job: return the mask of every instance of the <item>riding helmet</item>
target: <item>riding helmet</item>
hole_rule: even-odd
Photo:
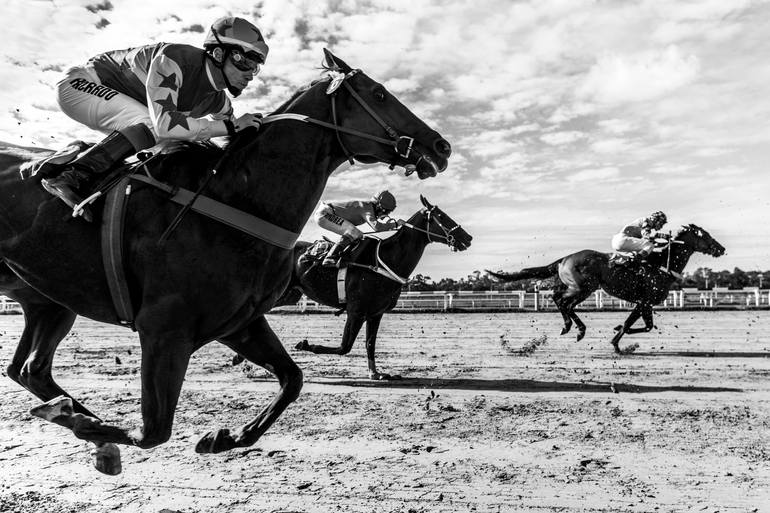
[[[223,17],[216,20],[212,25],[204,41],[204,48],[208,50],[218,46],[227,49],[239,49],[249,58],[264,64],[268,54],[269,48],[259,29],[247,20],[237,17]]]
[[[372,198],[373,202],[374,202],[383,210],[387,212],[393,211],[396,207],[396,200],[394,196],[388,191],[384,190]]]

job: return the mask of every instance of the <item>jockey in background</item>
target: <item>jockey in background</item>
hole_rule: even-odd
[[[339,240],[328,253],[321,265],[328,267],[336,266],[339,257],[345,248],[362,238],[364,234],[355,226],[367,224],[376,232],[396,229],[403,224],[402,220],[397,221],[390,219],[383,221],[396,207],[396,198],[386,190],[368,200],[358,200],[335,202],[325,202],[316,210],[314,217],[318,225],[341,236]]]
[[[620,232],[613,236],[611,243],[613,250],[623,252],[629,252],[638,255],[643,258],[647,257],[651,252],[656,250],[656,246],[653,238],[662,236],[667,237],[667,234],[659,232],[667,221],[666,215],[660,211],[656,211],[648,217],[639,218],[624,226]]]
[[[82,201],[80,195],[95,175],[103,174],[123,159],[162,140],[200,141],[219,136],[232,135],[248,127],[260,128],[261,114],[248,113],[236,118],[225,90],[236,98],[259,71],[267,56],[269,49],[260,31],[249,21],[236,17],[225,17],[214,21],[205,39],[203,50],[189,45],[160,43],[123,50],[110,51],[93,57],[84,65],[71,68],[57,85],[57,100],[63,112],[76,121],[109,135],[67,166],[60,175],[41,181],[44,188],[73,208]],[[83,217],[90,221],[91,215],[84,210]]]

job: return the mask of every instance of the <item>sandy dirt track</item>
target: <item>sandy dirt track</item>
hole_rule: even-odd
[[[583,313],[589,332],[579,344],[572,334],[559,337],[560,317],[557,313],[441,314],[389,314],[383,318],[378,346],[379,370],[404,375],[401,382],[372,382],[366,379],[366,361],[362,339],[346,357],[303,354],[292,349],[302,338],[314,343],[338,344],[345,318],[328,315],[270,315],[270,323],[305,373],[303,394],[254,447],[217,455],[197,456],[193,444],[210,428],[237,427],[257,414],[278,388],[269,373],[248,364],[232,367],[230,350],[212,343],[193,357],[177,411],[173,438],[163,446],[147,451],[122,446],[123,474],[112,477],[99,474],[89,465],[88,446],[63,429],[27,414],[39,401],[3,375],[0,384],[5,409],[0,417],[0,511],[17,512],[376,512],[641,511],[770,512],[770,312],[735,312],[658,312],[659,330],[623,339],[641,344],[635,355],[617,357],[609,344],[613,326],[622,322],[624,312]],[[139,345],[135,333],[80,319],[57,353],[53,372],[61,385],[109,422],[139,423]],[[0,364],[5,370],[24,324],[21,316],[0,316]]]

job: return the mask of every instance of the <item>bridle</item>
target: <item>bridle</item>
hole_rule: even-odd
[[[416,163],[405,166],[407,175],[414,172],[421,161],[425,160],[437,171],[439,171],[431,159],[413,147],[414,138],[406,135],[401,135],[383,120],[350,85],[347,79],[360,72],[358,68],[345,74],[338,72],[330,71],[331,82],[327,88],[327,93],[330,97],[332,117],[332,123],[297,114],[288,113],[271,115],[264,118],[262,123],[268,123],[284,119],[291,119],[309,123],[334,130],[338,141],[348,161],[353,165],[354,157],[342,141],[341,133],[343,133],[374,141],[393,148],[397,156],[407,160],[413,153],[418,156]],[[340,85],[344,87],[356,101],[384,130],[388,138],[381,137],[352,128],[345,127],[339,124],[336,98]],[[396,157],[390,163],[391,170],[396,164]]]
[[[429,208],[427,206],[424,210],[426,213],[426,226],[430,227],[432,221],[441,228],[443,234],[433,232],[428,229],[424,229],[407,222],[402,225],[417,231],[425,233],[429,242],[443,242],[447,244],[451,250],[456,251],[455,238],[451,233],[462,227],[458,224],[453,227],[448,229],[433,212],[438,207],[434,205]],[[437,240],[433,241],[434,236]]]

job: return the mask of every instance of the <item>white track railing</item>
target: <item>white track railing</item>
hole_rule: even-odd
[[[443,291],[403,292],[395,308],[396,311],[435,311],[466,310],[470,311],[489,310],[517,310],[532,311],[557,309],[552,300],[553,291],[549,290],[530,292],[520,291]],[[737,290],[718,288],[707,290],[687,289],[671,291],[659,308],[675,309],[692,308],[770,308],[770,290],[761,290],[757,287]],[[626,310],[631,308],[634,304],[618,299],[600,289],[577,307],[581,310]],[[298,311],[302,312],[331,311],[335,309],[317,303],[303,296],[296,305],[276,308],[280,311]],[[17,303],[4,296],[0,296],[0,313],[21,313],[21,308]]]

